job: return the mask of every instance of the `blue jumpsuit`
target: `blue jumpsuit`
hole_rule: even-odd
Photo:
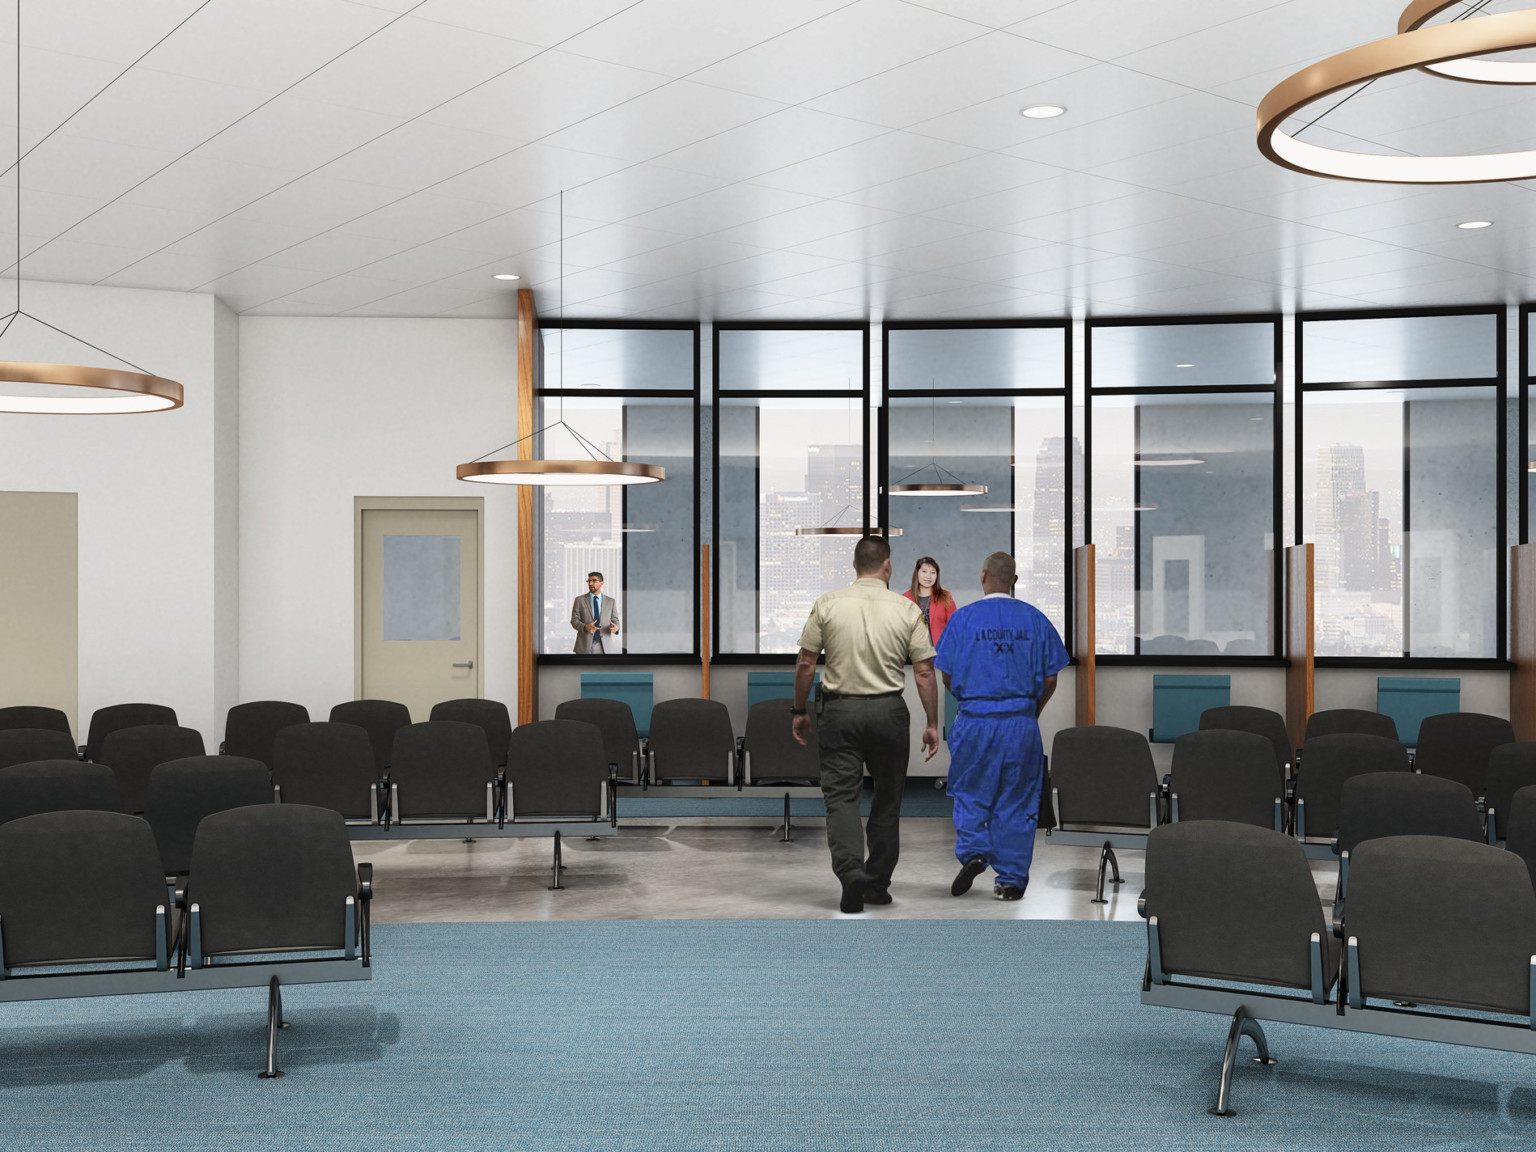
[[[949,790],[953,798],[957,857],[962,863],[978,855],[995,870],[998,883],[1025,888],[1032,858],[1045,759],[1036,714],[1046,679],[1066,667],[1070,659],[1053,624],[1034,606],[1009,597],[990,596],[960,608],[949,620],[937,647],[935,666],[948,676],[960,710],[947,738],[950,753]]]

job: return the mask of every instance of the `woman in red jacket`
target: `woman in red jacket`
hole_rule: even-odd
[[[937,561],[930,557],[922,557],[915,564],[910,589],[901,594],[919,605],[928,624],[932,643],[937,644],[950,616],[957,608],[954,598],[940,583],[940,571]]]

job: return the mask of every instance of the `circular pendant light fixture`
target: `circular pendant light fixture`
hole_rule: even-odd
[[[1449,79],[1488,84],[1536,84],[1536,61],[1491,61],[1475,59],[1459,59],[1423,65],[1423,70]],[[1428,21],[1448,9],[1458,6],[1464,0],[1413,0],[1400,15],[1398,23],[1398,34],[1414,31],[1427,25]]]
[[[1,317],[0,340],[11,333],[18,320],[48,329],[52,335],[40,334],[44,340],[60,337],[117,361],[128,369],[29,361],[0,360],[0,414],[98,415],[145,413],[180,408],[184,401],[182,384],[163,378],[22,309],[22,164],[24,156],[21,143],[21,4],[18,0],[16,14],[16,141],[14,170],[16,175],[16,218],[15,309]]]
[[[1266,95],[1258,107],[1257,143],[1261,152],[1274,163],[1304,174],[1356,181],[1413,184],[1453,184],[1512,181],[1536,177],[1536,150],[1482,154],[1411,156],[1364,153],[1310,144],[1280,130],[1283,123],[1326,96],[1410,69],[1426,69],[1458,79],[1490,83],[1536,83],[1536,65],[1475,60],[1485,54],[1536,47],[1536,9],[1463,19],[1436,25],[1423,23],[1450,4],[1423,0],[1405,9],[1398,25],[1407,29],[1398,34],[1336,54],[1286,78]],[[1488,68],[1524,68],[1524,72],[1495,74],[1504,78],[1489,79]]]
[[[456,479],[468,482],[524,486],[562,487],[577,486],[624,486],[654,483],[666,480],[664,466],[615,460],[563,419],[565,357],[563,353],[563,189],[560,194],[560,291],[558,316],[560,324],[560,419],[456,468]],[[589,459],[486,459],[557,428],[565,430]]]
[[[929,444],[931,452],[930,461],[888,485],[884,490],[888,496],[936,496],[945,497],[983,495],[989,491],[986,485],[967,484],[959,476],[936,464],[936,385],[931,377],[931,393],[930,406],[931,426]],[[926,471],[931,472],[934,477],[933,481],[912,482],[912,478]]]

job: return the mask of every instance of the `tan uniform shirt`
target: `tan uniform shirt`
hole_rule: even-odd
[[[906,664],[932,659],[935,653],[921,609],[912,601],[892,592],[878,579],[862,577],[849,586],[822,595],[814,605],[799,641],[801,649],[827,653],[822,683],[829,692],[847,695],[874,695],[904,690]]]

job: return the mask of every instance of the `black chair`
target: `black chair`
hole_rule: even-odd
[[[1490,753],[1485,801],[1485,814],[1488,842],[1495,845],[1505,835],[1509,814],[1516,791],[1536,783],[1536,742],[1518,742],[1496,746]]]
[[[1170,817],[1172,821],[1217,820],[1244,823],[1281,831],[1283,827],[1284,776],[1276,763],[1274,747],[1268,739],[1250,732],[1225,729],[1210,729],[1183,734],[1175,743],[1169,786]]]
[[[1369,735],[1397,741],[1398,735],[1395,723],[1391,716],[1376,712],[1359,709],[1341,708],[1314,712],[1307,719],[1303,748],[1307,748],[1312,739],[1323,736],[1349,734]]]
[[[621,780],[635,784],[640,784],[641,747],[631,707],[626,702],[601,698],[580,698],[561,702],[556,708],[555,719],[593,723],[602,733],[608,763],[614,766]]]
[[[274,802],[270,773],[264,764],[246,758],[202,755],[155,765],[149,776],[144,814],[155,836],[166,876],[184,874],[189,870],[194,838],[200,823],[206,816],[231,809]]]
[[[177,726],[179,722],[175,710],[167,706],[143,703],[126,703],[99,708],[93,713],[89,726],[84,752],[87,760],[100,763],[106,739],[111,733],[126,728],[150,725],[164,725]]]
[[[1409,773],[1411,768],[1406,748],[1395,739],[1355,733],[1338,733],[1309,738],[1305,746],[1305,756],[1297,774],[1295,788],[1295,833],[1298,840],[1306,841],[1308,837],[1331,841],[1337,836],[1340,820],[1340,802],[1345,782],[1355,776],[1373,773]]]
[[[1149,744],[1142,734],[1114,726],[1082,726],[1059,730],[1053,739],[1049,764],[1052,813],[1056,827],[1067,832],[1069,825],[1132,828],[1144,832],[1158,825],[1160,790]]]
[[[491,756],[482,726],[464,721],[440,720],[409,725],[397,731],[391,756],[390,787],[390,809],[392,820],[433,818],[474,821],[495,819],[499,774]]]
[[[371,743],[375,760],[376,774],[382,777],[387,770],[395,733],[401,728],[411,723],[409,710],[405,705],[385,700],[364,699],[340,703],[332,708],[329,715],[329,722],[355,725],[365,730]]]
[[[761,700],[749,710],[743,745],[743,780],[746,785],[783,784],[820,785],[819,754],[814,713],[811,720],[812,728],[807,744],[802,745],[793,737],[790,712],[792,698]]]
[[[1247,732],[1262,736],[1273,746],[1276,763],[1283,775],[1289,771],[1293,758],[1293,753],[1283,716],[1273,710],[1250,706],[1235,705],[1204,710],[1200,716],[1199,730],[1225,730]]]
[[[204,755],[205,749],[201,734],[192,729],[168,725],[146,725],[114,731],[105,739],[101,760],[116,773],[125,811],[136,813],[144,811],[150,773],[155,766],[171,761]]]
[[[378,824],[380,816],[380,775],[371,735],[358,725],[336,722],[315,722],[285,726],[274,738],[271,770],[272,782],[279,788],[281,801],[333,809],[349,820]]]
[[[483,728],[494,765],[501,768],[507,764],[512,725],[508,710],[502,702],[477,698],[465,698],[443,702],[434,705],[429,716],[430,721],[454,721],[475,724]]]
[[[115,773],[104,765],[84,763],[76,759],[54,759],[14,765],[0,769],[0,824],[44,812],[82,810],[121,812],[121,802]]]
[[[1525,862],[1532,878],[1533,888],[1536,888],[1536,785],[1524,787],[1516,791],[1510,803],[1507,819],[1502,822],[1507,830],[1505,834],[1506,847],[1509,852],[1518,856]]]
[[[1360,844],[1376,839],[1400,836],[1434,836],[1475,841],[1484,840],[1484,830],[1472,795],[1465,785],[1439,777],[1393,771],[1353,776],[1344,782],[1341,792],[1338,836],[1335,845],[1340,858],[1338,899],[1346,898],[1353,854]]]
[[[67,715],[61,710],[50,707],[19,705],[0,708],[0,731],[19,728],[44,729],[61,732],[74,742]]]
[[[603,820],[611,817],[609,785],[610,767],[601,732],[595,725],[581,721],[558,719],[519,725],[512,733],[506,775],[506,818],[513,822],[545,822],[563,820]]]
[[[1467,786],[1475,797],[1481,797],[1486,789],[1489,759],[1494,747],[1515,742],[1513,728],[1508,720],[1486,714],[1461,712],[1441,714],[1425,718],[1421,723],[1414,759],[1415,769],[1422,773],[1457,781]]]
[[[675,780],[724,780],[727,784],[735,785],[736,745],[728,709],[719,701],[685,698],[662,701],[653,706],[648,745],[648,775],[651,783]]]
[[[55,729],[37,728],[0,729],[0,769],[14,765],[46,760],[57,760],[78,759],[78,752],[69,733]]]
[[[1145,655],[1181,655],[1188,654],[1189,648],[1188,643],[1183,637],[1164,633],[1142,641],[1140,645],[1140,654]]]
[[[230,708],[227,714],[225,736],[220,748],[220,753],[258,760],[271,767],[273,742],[277,732],[290,725],[310,722],[306,707],[295,703],[269,700],[243,703]]]
[[[31,815],[0,825],[0,922],[3,926],[3,962],[6,969],[32,965],[130,963],[168,971],[172,936],[167,889],[154,836],[145,820],[121,813],[98,811],[60,811]]]

